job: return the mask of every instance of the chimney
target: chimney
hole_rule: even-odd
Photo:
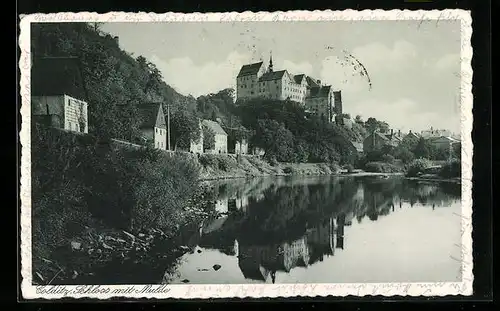
[[[411,128],[409,131],[409,134],[413,133],[412,132]]]
[[[393,130],[392,128],[390,134],[391,132],[391,136],[393,136]]]
[[[398,136],[401,136],[401,130],[398,130]]]

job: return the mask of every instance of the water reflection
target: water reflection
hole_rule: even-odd
[[[205,276],[193,275],[194,265],[204,263],[203,259],[223,262],[229,274],[236,274],[236,266],[246,282],[277,282],[277,276],[291,274],[292,270],[314,266],[319,266],[340,251],[349,248],[349,235],[346,228],[352,227],[355,219],[359,227],[365,222],[375,222],[405,208],[428,208],[434,211],[441,207],[449,207],[460,200],[460,185],[423,183],[396,178],[386,179],[362,178],[315,177],[314,178],[285,178],[242,180],[213,184],[218,193],[214,208],[219,215],[205,222],[200,230],[196,233],[200,256],[199,262],[194,256],[187,256],[179,268],[183,274],[201,278],[200,283],[242,282],[234,275],[224,275],[223,280],[210,279],[215,275]],[[461,242],[453,240],[451,244]],[[361,261],[369,259],[361,257]],[[296,283],[302,281],[295,278]],[[366,247],[358,245],[354,247]],[[321,282],[325,280],[313,280]]]

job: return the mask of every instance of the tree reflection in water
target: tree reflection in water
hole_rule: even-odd
[[[218,184],[218,203],[226,202],[228,214],[224,218],[212,219],[212,224],[205,224],[198,241],[200,247],[218,250],[224,254],[238,257],[238,265],[245,278],[265,282],[276,282],[276,271],[289,272],[296,267],[312,265],[334,255],[336,249],[344,250],[345,226],[350,226],[355,218],[359,224],[366,218],[371,221],[376,221],[381,217],[386,217],[395,211],[396,206],[402,207],[402,201],[412,206],[416,204],[431,206],[433,210],[451,203],[460,199],[460,185],[431,183],[423,183],[397,178],[384,179],[324,177],[299,179],[289,178],[259,179]]]

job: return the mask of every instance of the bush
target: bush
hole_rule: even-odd
[[[207,167],[211,167],[215,168],[218,167],[218,162],[217,158],[213,155],[209,154],[201,154],[199,157],[199,162],[202,166]]]
[[[384,162],[392,164],[395,162],[395,157],[389,154],[386,154],[381,157],[382,162]]]
[[[329,168],[330,169],[332,173],[337,173],[340,169],[339,165],[335,162],[332,162],[328,164]]]
[[[228,171],[234,166],[234,162],[230,161],[232,160],[230,157],[226,156],[218,156],[217,158],[218,164],[218,168],[223,171],[227,172]]]
[[[32,190],[33,262],[39,267],[41,257],[54,260],[60,264],[71,264],[58,257],[56,250],[62,248],[68,248],[70,241],[79,240],[89,229],[97,226],[104,230],[126,229],[136,233],[145,228],[158,228],[171,237],[185,220],[184,209],[197,188],[199,167],[195,159],[172,156],[146,149],[134,150],[96,142],[89,138],[57,131],[40,130],[33,126],[32,131]]]
[[[461,175],[461,162],[458,160],[454,160],[450,162],[449,162],[443,166],[442,167],[438,175],[444,178],[451,178],[460,177]]]
[[[410,164],[407,165],[406,170],[406,175],[410,177],[414,177],[419,175],[418,174],[423,172],[428,167],[432,166],[432,162],[430,160],[423,158],[413,160]]]
[[[365,171],[369,172],[386,173],[391,173],[400,172],[401,170],[400,168],[392,164],[383,162],[370,162],[365,165]]]
[[[290,166],[288,166],[284,168],[283,171],[285,174],[292,174],[294,173],[294,169]]]

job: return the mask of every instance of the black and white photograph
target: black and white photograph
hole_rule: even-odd
[[[423,11],[365,13],[353,11],[189,14],[77,13],[26,16],[21,22],[21,77],[23,162],[22,203],[22,266],[24,296],[43,298],[78,297],[181,297],[188,290],[194,298],[233,297],[238,295],[263,297],[277,295],[277,285],[292,288],[286,295],[294,296],[295,285],[310,286],[306,295],[472,294],[471,229],[472,96],[470,82],[470,16],[465,11],[451,10],[444,13]],[[405,288],[383,288],[383,284],[407,284]],[[217,292],[210,294],[210,286],[219,286]]]

